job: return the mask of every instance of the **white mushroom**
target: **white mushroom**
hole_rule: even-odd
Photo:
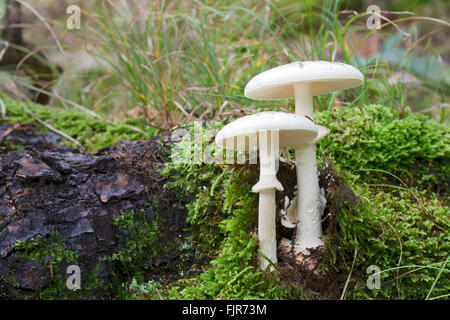
[[[269,99],[295,98],[295,112],[298,116],[309,118],[312,123],[314,118],[313,107],[313,96],[320,94],[358,86],[364,81],[363,75],[354,67],[341,63],[321,61],[307,61],[305,62],[295,62],[265,71],[251,79],[245,89],[245,96],[256,100]],[[328,132],[323,130],[313,144],[304,144],[296,147],[296,165],[298,188],[298,200],[297,227],[295,241],[296,253],[309,248],[316,248],[323,245],[322,236],[319,190],[316,161],[316,148],[315,143]]]
[[[293,228],[296,226],[297,218],[296,220],[297,212],[297,208],[298,198],[296,194],[295,196],[292,201],[292,202],[289,203],[289,199],[285,200],[285,207],[286,207],[281,213],[281,223],[284,227],[289,228]]]
[[[409,73],[406,71],[398,71],[388,78],[388,83],[392,86],[396,86],[400,84],[401,84],[405,87],[414,87],[420,85],[420,81],[413,75]]]
[[[291,202],[289,202],[287,207],[283,211],[284,215],[282,215],[281,220],[282,225],[287,228],[292,228],[296,227],[297,223],[296,216],[297,218],[298,206],[298,195],[295,195]],[[325,196],[325,192],[323,188],[320,189],[319,198],[319,211],[321,217],[326,207],[327,201]],[[286,199],[285,202],[286,204]]]
[[[258,236],[260,251],[264,257],[260,257],[262,270],[267,269],[270,260],[274,265],[277,261],[275,216],[276,214],[275,189],[282,191],[283,187],[276,177],[280,148],[293,147],[299,145],[311,143],[317,136],[318,128],[314,123],[303,117],[294,114],[278,112],[262,112],[241,118],[227,125],[218,132],[215,139],[216,143],[226,149],[239,150],[254,150],[259,149],[260,169],[260,177],[258,183],[252,187],[252,192],[259,192]]]

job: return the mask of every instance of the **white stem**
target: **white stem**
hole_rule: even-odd
[[[295,106],[295,114],[302,116],[306,116],[314,120],[313,103],[313,97],[310,83],[300,83],[294,84]]]
[[[321,214],[319,196],[320,192],[319,188],[316,161],[316,147],[313,143],[301,149],[296,149],[296,167],[298,187],[298,202],[297,227],[295,241],[295,248],[300,251],[309,248],[315,248],[324,244],[321,238],[322,234],[321,219]]]
[[[298,188],[298,200],[297,227],[295,241],[295,247],[298,252],[307,248],[315,248],[324,244],[321,238],[322,234],[321,221],[321,212],[319,204],[319,189],[317,168],[316,161],[316,148],[315,143],[296,148],[296,168]],[[313,98],[310,83],[299,83],[294,85],[295,101],[295,111],[297,115],[309,117],[312,121],[314,119]]]
[[[276,240],[275,207],[275,188],[263,190],[259,194],[258,236],[259,242],[259,247],[262,253],[266,258],[260,256],[261,269],[264,270],[269,266],[268,258],[273,264],[277,264]]]
[[[284,189],[276,178],[277,167],[276,163],[279,157],[278,142],[278,133],[271,132],[269,136],[266,131],[259,134],[260,175],[260,179],[256,185],[252,188],[252,192],[259,192],[258,231],[259,247],[261,252],[265,257],[260,256],[261,269],[264,270],[269,266],[268,258],[273,264],[277,264],[276,237],[276,225],[275,221],[276,213],[275,189],[282,190]]]

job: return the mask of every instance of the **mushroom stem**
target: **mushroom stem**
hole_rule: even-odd
[[[313,104],[313,97],[310,82],[304,83],[297,83],[293,85],[294,89],[295,101],[295,112],[297,115],[309,117],[312,121],[314,119]]]
[[[313,143],[295,148],[296,160],[296,167],[298,190],[298,200],[297,227],[295,241],[294,245],[297,251],[301,251],[307,248],[315,248],[324,244],[321,238],[322,233],[321,222],[321,214],[319,206],[319,190],[316,160],[316,145]],[[310,83],[299,83],[294,84],[295,104],[295,113],[301,116],[306,116],[313,121],[314,117],[313,106],[313,97]]]
[[[310,248],[315,248],[324,244],[321,238],[322,233],[321,220],[321,214],[319,198],[320,191],[319,188],[316,161],[316,145],[310,144],[301,149],[296,149],[296,166],[298,189],[298,201],[297,224],[296,235],[294,244],[296,251],[301,251]]]
[[[259,133],[259,140],[260,174],[260,178],[257,184],[252,187],[252,192],[259,192],[258,236],[260,250],[263,256],[260,257],[261,269],[264,270],[270,265],[268,259],[275,264],[277,263],[276,243],[276,225],[275,221],[276,215],[275,189],[284,190],[281,184],[276,178],[277,166],[277,162],[279,155],[278,140],[279,136],[276,130],[265,130]]]

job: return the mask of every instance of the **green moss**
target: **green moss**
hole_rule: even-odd
[[[281,284],[276,274],[262,273],[259,269],[257,259],[257,239],[250,231],[254,229],[256,215],[254,210],[256,201],[248,202],[243,201],[239,206],[233,208],[233,215],[222,222],[221,226],[225,232],[226,238],[222,241],[220,251],[217,257],[211,261],[211,266],[202,274],[191,281],[184,282],[184,286],[176,286],[172,289],[172,293],[183,299],[281,299],[301,297],[301,288],[295,288]],[[236,191],[237,184],[234,189],[230,192]],[[248,205],[253,205],[249,211]],[[241,197],[238,199],[246,199]]]
[[[171,180],[166,186],[177,190],[181,198],[186,200],[188,212],[187,221],[190,225],[189,247],[195,248],[195,255],[215,256],[225,233],[220,226],[221,221],[230,217],[230,194],[227,190],[235,174],[235,169],[231,170],[214,164],[196,164],[188,161],[176,161],[168,162],[162,173]],[[193,159],[196,152],[205,151],[195,143],[194,138],[195,132],[199,132],[198,123],[192,123],[189,127],[189,135],[185,135],[169,152],[173,156]],[[210,131],[221,125],[213,122],[201,135],[203,147],[210,144]],[[250,193],[249,190],[241,190],[246,194]],[[236,175],[245,175],[245,172],[240,172]]]
[[[443,264],[448,259],[450,250],[449,209],[436,198],[430,199],[425,192],[420,192],[414,188],[402,189],[393,188],[389,189],[371,188],[369,184],[354,187],[363,200],[359,205],[346,212],[342,212],[338,215],[339,233],[327,238],[330,254],[334,257],[333,264],[340,273],[347,276],[350,272],[356,249],[356,258],[351,275],[348,293],[348,298],[365,299],[381,298],[400,299],[424,299],[429,295],[433,297],[448,294],[450,287],[449,267]],[[367,289],[366,283],[368,275],[367,268],[373,264],[381,269],[381,289]],[[442,267],[443,273],[438,279],[438,273]]]
[[[118,234],[119,252],[114,254],[110,257],[103,258],[106,261],[113,261],[118,262],[118,267],[123,276],[124,275],[142,278],[141,273],[143,267],[147,265],[147,262],[159,256],[166,254],[173,248],[173,244],[168,242],[163,241],[161,236],[163,225],[162,219],[155,215],[149,223],[145,209],[138,212],[131,211],[126,213],[122,213],[119,217],[113,219],[113,224],[119,229]]]
[[[318,158],[328,157],[342,170],[361,175],[365,180],[380,181],[385,181],[389,175],[381,174],[382,178],[378,180],[380,171],[384,171],[401,176],[409,184],[419,185],[426,183],[443,184],[450,175],[450,168],[448,164],[450,156],[450,130],[448,126],[437,122],[424,115],[413,114],[410,109],[406,109],[404,117],[400,117],[399,113],[393,109],[377,105],[369,105],[359,108],[346,108],[336,111],[327,111],[318,113],[316,117],[318,123],[329,128],[331,132],[319,143]],[[370,172],[371,168],[377,170]]]
[[[13,123],[20,123],[35,122],[29,114],[24,110],[23,104],[35,115],[39,118],[57,129],[62,131],[73,138],[80,142],[86,150],[92,152],[101,148],[113,145],[120,140],[135,140],[146,139],[156,134],[155,128],[145,125],[145,122],[138,119],[129,119],[123,122],[119,122],[112,124],[104,120],[95,117],[75,108],[65,109],[23,102],[16,102],[11,100],[4,95],[0,94],[0,98],[4,101],[6,109],[6,121]],[[63,138],[63,144],[74,147],[73,143]],[[36,122],[36,124],[44,130],[48,130],[41,125]],[[139,131],[133,130],[130,126],[136,127]]]
[[[328,111],[317,114],[318,122],[330,128],[332,133],[319,143],[319,159],[326,157],[332,159],[333,164],[338,167],[348,183],[363,200],[361,204],[353,208],[345,207],[337,215],[339,233],[329,239],[328,247],[335,263],[336,269],[343,275],[349,275],[356,247],[357,253],[347,297],[362,299],[373,298],[420,299],[434,297],[448,293],[450,286],[448,274],[449,269],[444,265],[450,251],[448,198],[428,191],[448,189],[450,146],[450,132],[448,126],[439,123],[423,115],[413,114],[408,108],[402,118],[396,110],[377,105],[371,105],[360,108],[349,108],[337,111]],[[369,290],[366,285],[367,269],[371,264],[381,268],[382,284],[380,290]],[[440,267],[443,271],[438,278]]]
[[[199,196],[189,212],[191,224],[196,225],[206,225],[208,221],[210,225],[214,225],[211,221],[217,221],[218,216],[228,216],[217,224],[223,239],[214,244],[211,248],[216,248],[217,256],[211,262],[211,266],[200,276],[193,281],[186,282],[184,286],[173,288],[183,299],[260,299],[265,297],[278,298],[282,297],[283,288],[276,286],[276,279],[263,274],[259,271],[255,260],[257,247],[255,235],[250,234],[256,223],[257,214],[255,210],[257,206],[257,197],[250,192],[250,187],[239,182],[243,180],[242,175],[246,176],[246,172],[231,173],[224,175],[221,187],[217,187],[212,198],[208,189],[204,189],[203,196]],[[223,204],[220,209],[217,216],[207,214],[207,210],[211,205],[209,198],[224,199]],[[216,237],[203,241],[202,245],[210,244],[217,236],[215,232]],[[203,235],[203,239],[209,238],[211,231]],[[200,217],[198,213],[203,213]]]
[[[66,283],[65,271],[62,267],[72,264],[76,264],[81,254],[65,248],[62,237],[58,232],[52,232],[49,237],[43,237],[39,235],[35,238],[30,239],[26,241],[19,241],[14,244],[14,248],[19,256],[31,261],[35,260],[47,267],[50,282],[39,294],[39,299],[76,299],[92,297],[92,291],[99,287],[102,283],[97,279],[98,265],[97,269],[93,270],[87,278],[82,283],[81,289],[75,291],[68,289]],[[33,298],[31,295],[29,298]]]
[[[64,248],[62,238],[60,234],[54,231],[48,238],[39,235],[35,238],[25,241],[17,241],[13,246],[19,256],[24,257],[30,260],[36,260],[45,265],[59,266],[62,262],[71,263],[75,263],[78,258],[79,254]]]

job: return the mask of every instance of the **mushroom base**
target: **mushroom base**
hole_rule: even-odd
[[[299,266],[306,271],[311,272],[317,273],[321,258],[324,254],[325,250],[325,246],[323,245],[313,248],[309,248],[301,250],[292,245],[291,241],[283,237],[280,242],[278,249],[282,255],[291,257],[295,259],[295,264]]]
[[[302,286],[305,295],[312,299],[339,299],[340,295],[340,289],[337,275],[333,268],[329,268],[330,263],[326,254],[325,247],[321,246],[317,248],[310,248],[296,253],[290,240],[283,238],[280,242],[278,247],[279,265],[281,273],[280,275],[281,279],[295,285]]]

